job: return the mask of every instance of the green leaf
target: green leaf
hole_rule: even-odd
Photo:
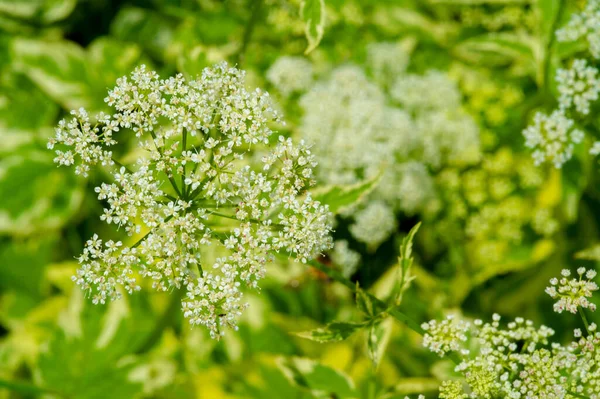
[[[20,147],[33,144],[38,137],[49,134],[49,126],[54,124],[60,108],[32,82],[24,74],[6,72],[0,84],[0,156],[14,152]]]
[[[393,320],[389,317],[381,321],[375,322],[371,324],[368,333],[367,345],[369,356],[375,369],[377,369],[385,353],[391,334],[393,327]]]
[[[3,240],[0,244],[0,289],[7,290],[13,290],[25,293],[31,297],[38,298],[41,296],[42,286],[42,282],[44,275],[44,269],[48,263],[50,263],[57,240],[51,236],[46,236],[43,238],[20,240]]]
[[[535,71],[534,64],[535,54],[533,49],[535,41],[527,35],[511,33],[490,33],[467,39],[461,42],[453,49],[454,54],[470,62],[490,66],[503,66],[518,61],[530,64],[531,69]]]
[[[593,246],[584,250],[580,251],[575,254],[575,258],[578,259],[597,261],[600,261],[600,244],[597,244]]]
[[[330,398],[334,397],[341,398],[358,398],[359,396],[351,379],[341,372],[332,368],[323,365],[313,360],[304,358],[292,358],[290,359],[280,358],[278,364],[285,376],[294,384],[310,391],[316,396],[320,398]]]
[[[0,233],[19,235],[26,235],[39,231],[59,228],[75,214],[79,207],[83,198],[83,194],[78,181],[71,171],[57,168],[52,161],[52,155],[49,151],[23,150],[0,159],[0,193],[11,193],[0,197]]]
[[[140,384],[132,382],[128,374],[139,364],[138,360],[129,355],[135,348],[144,330],[149,328],[148,322],[143,320],[143,309],[131,307],[129,297],[112,302],[107,306],[97,306],[90,303],[79,289],[75,288],[67,309],[61,316],[59,324],[61,328],[56,330],[48,346],[48,350],[40,356],[38,370],[42,385],[60,392],[66,397],[81,399],[121,398],[125,399],[135,397],[141,390]]]
[[[372,297],[365,291],[359,287],[357,281],[356,286],[356,302],[358,309],[370,318],[372,318],[377,314],[377,309],[375,305],[372,300]]]
[[[320,201],[321,203],[329,206],[329,210],[335,215],[344,211],[359,203],[369,194],[373,191],[381,179],[381,174],[379,174],[369,179],[353,185],[337,185],[323,186],[316,189],[311,192],[313,199]]]
[[[428,0],[429,3],[434,4],[470,5],[483,5],[488,4],[492,5],[501,4],[507,5],[512,4],[529,4],[532,0]]]
[[[172,20],[159,13],[149,9],[130,7],[122,7],[117,15],[114,19],[111,25],[111,33],[117,38],[123,41],[136,43],[145,49],[151,57],[166,61],[168,50],[172,43],[175,27],[175,25]]]
[[[297,335],[303,338],[322,343],[329,342],[335,342],[345,340],[367,324],[364,323],[336,322],[332,322],[324,327],[309,331],[297,333]]]
[[[539,20],[540,27],[539,31],[544,41],[548,41],[551,35],[555,35],[555,23],[558,13],[560,9],[560,4],[562,0],[538,0],[534,2],[537,13],[539,16],[538,22]]]
[[[117,40],[106,37],[101,37],[91,43],[87,49],[87,59],[91,67],[91,72],[96,90],[95,101],[102,101],[106,96],[107,90],[115,86],[117,79],[128,74],[139,64],[143,63],[148,64],[149,60],[143,58],[141,48],[135,44],[122,42]]]
[[[313,51],[317,47],[321,40],[324,33],[325,17],[326,13],[324,0],[304,0],[301,2],[300,11],[301,17],[305,25],[305,34],[308,42],[308,46],[304,53],[307,54]]]
[[[12,51],[16,68],[30,78],[43,91],[50,97],[67,109],[75,109],[81,107],[90,108],[94,101],[92,90],[93,80],[88,69],[85,51],[77,44],[65,40],[53,41],[18,38],[13,41]]]
[[[413,263],[412,250],[414,237],[421,225],[420,222],[415,225],[403,239],[400,248],[400,255],[398,258],[398,273],[399,275],[396,280],[396,284],[393,290],[392,298],[396,306],[399,306],[403,295],[410,283],[415,278],[411,276],[410,269]]]
[[[21,0],[0,0],[0,14],[19,20],[26,20],[31,22],[47,24],[61,20],[70,15],[76,6],[77,0],[29,0],[25,1]]]

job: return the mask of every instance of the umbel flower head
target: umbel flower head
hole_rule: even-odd
[[[577,313],[579,307],[584,308],[588,308],[592,311],[595,311],[596,305],[587,299],[593,296],[593,292],[598,290],[598,286],[593,280],[596,275],[596,271],[590,269],[589,271],[582,267],[577,269],[578,278],[570,278],[571,272],[567,269],[562,270],[560,279],[554,277],[550,281],[550,286],[545,290],[548,295],[557,301],[554,305],[554,310],[560,314],[565,310],[572,313]]]
[[[556,32],[558,41],[565,42],[575,41],[584,37],[588,44],[590,54],[596,59],[600,58],[600,0],[588,0],[585,8],[579,13],[574,13],[566,26]]]
[[[205,325],[216,338],[223,334],[223,327],[236,328],[236,320],[246,306],[242,300],[243,287],[258,288],[257,282],[265,275],[265,266],[275,252],[282,251],[301,261],[305,261],[331,246],[328,207],[312,199],[306,190],[312,184],[315,162],[310,150],[303,142],[297,146],[289,139],[269,140],[273,133],[268,124],[281,119],[272,108],[269,94],[257,89],[249,92],[244,85],[244,72],[222,63],[205,69],[199,79],[186,81],[182,75],[163,79],[143,66],[139,67],[128,77],[120,78],[105,100],[115,113],[97,115],[93,123],[84,109],[73,112],[71,121],[61,121],[47,147],[59,146],[55,161],[60,165],[76,165],[76,173],[86,175],[92,166],[99,164],[112,166],[113,181],[97,186],[98,198],[106,203],[102,220],[139,239],[131,246],[112,240],[104,241],[95,235],[88,241],[79,259],[80,267],[73,280],[92,296],[94,304],[119,298],[123,290],[129,293],[139,290],[138,275],[152,281],[152,288],[161,291],[185,289],[182,305],[184,314],[192,325]],[[123,137],[129,133],[137,139],[142,154],[134,165],[126,166],[118,164],[108,148],[117,144],[112,135],[117,132]]]
[[[526,146],[534,150],[533,155],[535,164],[539,165],[547,161],[552,163],[557,168],[561,168],[564,163],[571,159],[574,149],[574,145],[583,142],[584,134],[581,130],[573,128],[574,122],[566,116],[562,110],[557,110],[548,115],[538,112],[534,117],[533,124],[527,127],[523,132],[526,142]]]

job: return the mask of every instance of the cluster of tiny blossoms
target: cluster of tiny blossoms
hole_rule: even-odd
[[[550,280],[550,286],[545,289],[546,293],[551,297],[558,300],[554,305],[554,310],[560,314],[565,310],[572,313],[577,313],[579,307],[589,309],[595,312],[596,306],[587,299],[592,297],[594,291],[598,291],[598,286],[593,280],[596,275],[596,271],[592,270],[587,270],[582,267],[577,269],[578,278],[570,278],[571,272],[567,269],[562,270],[560,281],[557,277]]]
[[[469,329],[469,324],[450,315],[440,322],[433,320],[421,325],[425,333],[423,337],[423,345],[430,350],[440,356],[444,356],[447,352],[458,351],[461,347],[461,343],[467,341],[467,336],[466,334]]]
[[[573,63],[570,69],[557,69],[556,80],[558,84],[558,90],[560,94],[559,101],[560,107],[563,111],[574,107],[577,112],[584,115],[590,114],[590,104],[598,99],[600,91],[600,79],[598,76],[598,71],[595,67],[587,65],[587,61],[583,59],[576,59]]]
[[[449,399],[484,398],[503,398],[520,399],[524,398],[571,399],[582,397],[593,399],[600,399],[600,335],[595,324],[588,325],[584,318],[585,332],[577,328],[574,332],[574,340],[566,346],[550,341],[555,331],[545,326],[535,327],[533,322],[519,317],[503,326],[499,315],[494,314],[490,324],[477,319],[472,323],[461,322],[451,318],[441,322],[431,321],[423,325],[425,331],[423,345],[443,357],[450,351],[454,351],[460,360],[454,369],[462,378],[445,381],[440,385],[438,397]],[[568,296],[573,300],[554,308],[560,313],[564,308],[575,313],[578,307],[594,310],[587,299],[597,287],[589,281],[596,276],[593,271],[581,268],[577,271],[579,279],[567,280],[571,273],[563,271],[563,280],[552,282],[550,296]]]
[[[243,286],[257,288],[257,282],[265,275],[265,266],[275,252],[282,251],[303,262],[331,246],[328,208],[312,199],[306,190],[313,182],[314,156],[304,142],[297,146],[289,139],[281,138],[272,146],[270,123],[281,119],[272,108],[268,93],[245,89],[245,73],[222,63],[205,69],[199,79],[186,81],[181,74],[164,80],[141,65],[128,77],[121,77],[104,101],[116,111],[111,115],[99,114],[94,125],[84,110],[76,111],[72,120],[61,122],[48,147],[59,146],[56,162],[62,165],[76,165],[76,173],[85,174],[96,164],[120,165],[112,170],[113,180],[96,188],[98,198],[106,204],[102,220],[124,230],[129,236],[142,235],[134,245],[126,245],[119,241],[103,241],[96,234],[88,241],[79,259],[80,267],[73,280],[92,296],[94,304],[119,298],[122,290],[131,293],[140,289],[136,275],[150,279],[153,288],[160,291],[185,289],[182,305],[184,313],[192,325],[205,325],[216,339],[223,334],[223,327],[236,328],[236,320],[246,306],[242,301]],[[134,165],[121,166],[105,148],[117,144],[111,135],[118,130],[123,137],[128,131],[137,138],[142,155]],[[216,259],[208,259],[203,254],[209,245],[215,246]],[[261,159],[256,167],[249,159]]]
[[[523,132],[526,142],[526,146],[534,150],[533,155],[535,164],[539,165],[545,162],[550,162],[557,168],[559,168],[572,157],[575,144],[582,142],[584,134],[581,130],[573,128],[574,122],[566,116],[562,110],[556,110],[549,115],[538,112],[534,117],[533,124],[527,127]]]
[[[573,14],[570,20],[566,26],[556,32],[558,41],[565,42],[575,41],[581,38],[585,38],[588,43],[590,53],[596,59],[600,58],[600,0],[588,0],[585,8],[582,12]]]
[[[424,211],[435,198],[434,181],[430,173],[448,163],[470,164],[479,159],[479,131],[473,119],[461,110],[461,95],[456,85],[443,72],[431,71],[424,75],[405,74],[405,68],[409,60],[407,53],[399,43],[375,43],[368,46],[366,65],[364,69],[355,65],[345,65],[335,68],[306,89],[299,102],[303,112],[298,131],[302,137],[315,144],[315,154],[319,163],[316,176],[319,181],[328,184],[350,185],[381,175],[380,182],[364,204],[359,204],[350,211],[354,220],[349,230],[356,239],[365,243],[373,251],[396,230],[396,212],[414,214]],[[286,58],[277,61],[268,72],[268,77],[290,61]],[[288,90],[286,86],[271,79],[285,97]]]
[[[598,100],[600,93],[600,79],[598,75],[598,69],[583,59],[575,59],[569,69],[559,68],[555,77],[560,95],[558,99],[559,107],[548,116],[539,112],[535,115],[533,123],[523,131],[526,141],[526,145],[534,150],[533,157],[536,165],[546,162],[551,162],[558,169],[573,156],[574,145],[584,141],[584,131],[574,128],[574,119],[578,115],[585,116],[589,115],[591,105]],[[596,59],[600,58],[600,0],[589,0],[585,9],[580,13],[573,14],[567,25],[556,32],[557,40],[564,42],[574,41],[583,38],[587,38],[589,53]],[[600,142],[595,142],[590,150],[591,155],[600,155]]]

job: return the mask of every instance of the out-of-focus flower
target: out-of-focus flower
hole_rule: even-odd
[[[581,130],[573,128],[574,122],[570,119],[566,117],[563,111],[556,110],[549,116],[539,112],[534,116],[533,124],[526,128],[523,132],[526,142],[526,146],[534,150],[533,155],[535,164],[539,165],[545,162],[550,162],[557,168],[559,168],[572,157],[575,144],[581,143],[585,135]]]
[[[556,80],[558,84],[558,90],[560,94],[559,100],[560,108],[564,110],[574,107],[576,111],[587,116],[590,110],[590,104],[598,99],[600,91],[600,80],[598,77],[598,70],[594,67],[588,66],[586,60],[582,59],[576,59],[573,63],[570,69],[557,69]]]
[[[312,82],[313,76],[313,71],[312,64],[304,58],[296,56],[284,56],[277,59],[273,65],[267,71],[266,76],[269,82],[286,97],[294,93],[303,91],[309,88]]]
[[[365,243],[372,248],[376,248],[380,244],[396,229],[396,220],[393,210],[383,202],[375,200],[368,203],[365,208],[360,211],[356,214],[354,223],[350,226],[350,230],[354,237]]]
[[[600,58],[600,0],[588,0],[585,8],[582,12],[572,14],[571,18],[566,26],[556,32],[557,38],[560,42],[575,41],[581,38],[585,38],[588,43],[590,52],[594,58]]]

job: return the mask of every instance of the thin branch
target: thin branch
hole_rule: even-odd
[[[244,56],[251,41],[254,30],[259,18],[263,3],[263,0],[255,0],[250,3],[254,3],[252,7],[251,14],[248,22],[245,28],[240,49],[236,56],[236,61],[241,64],[244,60]]]

